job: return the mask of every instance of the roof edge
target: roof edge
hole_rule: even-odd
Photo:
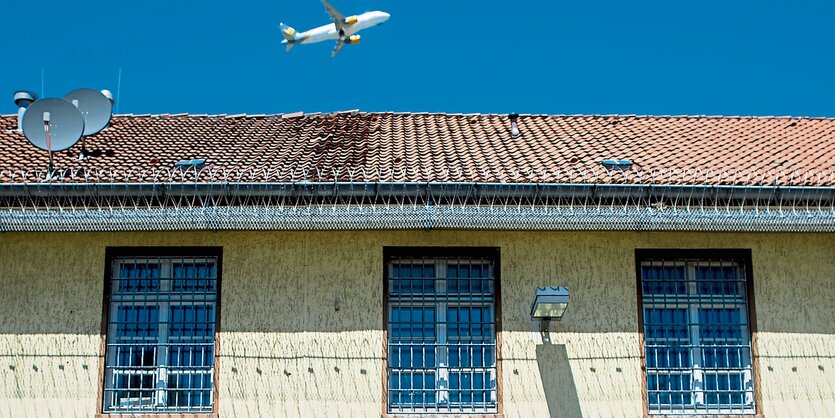
[[[255,114],[241,113],[235,114],[219,113],[215,114],[182,112],[174,113],[142,113],[138,114],[130,113],[112,114],[113,117],[137,118],[162,117],[225,118],[283,117],[354,115],[380,115],[415,116],[419,115],[434,116],[455,116],[472,117],[476,116],[497,117],[506,117],[511,113],[483,113],[437,112],[397,111],[362,111],[356,109],[327,112],[304,112],[300,111],[279,113],[259,113]],[[795,120],[835,120],[835,116],[781,115],[716,115],[699,114],[694,115],[682,114],[678,115],[664,114],[609,114],[599,113],[577,114],[545,113],[517,113],[521,117],[557,117],[616,118],[655,119],[748,119],[755,120],[760,119]],[[0,114],[0,118],[17,118],[17,114]]]
[[[737,200],[767,202],[788,202],[800,200],[813,200],[829,204],[835,202],[835,187],[761,185],[751,186],[723,185],[674,185],[652,184],[520,183],[416,182],[217,182],[213,183],[110,183],[104,184],[82,183],[78,184],[66,183],[59,184],[9,183],[0,184],[0,197],[12,198],[81,197],[261,197],[267,196],[305,198],[381,198],[404,197],[433,199],[442,198],[464,199],[495,198],[560,199],[635,199],[658,200],[674,199],[701,200]]]

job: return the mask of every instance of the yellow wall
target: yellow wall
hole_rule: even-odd
[[[211,245],[224,247],[219,383],[221,416],[379,416],[381,411],[382,283],[382,246],[424,245],[499,246],[502,253],[503,367],[504,404],[506,417],[640,416],[641,400],[634,258],[634,248],[752,248],[763,405],[766,416],[835,416],[835,306],[835,234],[600,233],[439,231],[383,231],[379,232],[21,233],[0,233],[0,417],[90,417],[96,411],[105,246]],[[568,285],[572,301],[565,319],[552,327],[551,344],[543,345],[528,316],[529,304],[536,285]],[[332,301],[339,296],[342,308],[335,314]]]

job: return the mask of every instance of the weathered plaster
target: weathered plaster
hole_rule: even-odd
[[[634,268],[634,248],[752,248],[763,403],[761,407],[767,416],[826,416],[835,410],[835,385],[830,375],[835,369],[835,235],[826,234],[634,233],[458,231],[356,231],[340,232],[0,233],[0,417],[91,417],[96,411],[105,246],[222,246],[224,250],[220,367],[218,379],[220,416],[295,416],[374,417],[381,413],[382,283],[382,246],[501,246],[504,406],[506,417],[638,416],[641,412],[641,384]],[[568,285],[573,299],[563,322],[552,325],[550,344],[544,344],[527,315],[533,290],[536,285]],[[334,311],[334,298],[340,297],[340,311]]]

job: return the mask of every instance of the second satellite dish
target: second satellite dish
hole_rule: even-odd
[[[63,97],[65,100],[76,105],[83,116],[84,120],[84,136],[94,135],[104,129],[110,123],[112,108],[112,102],[103,94],[96,90],[88,88],[83,88],[72,91]]]
[[[80,111],[71,103],[63,99],[55,98],[49,98],[36,101],[27,108],[22,121],[22,128],[25,136],[32,144],[41,149],[53,152],[67,149],[76,144],[84,132],[85,121]],[[49,145],[47,141],[47,126],[49,130]]]

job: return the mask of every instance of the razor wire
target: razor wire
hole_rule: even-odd
[[[835,167],[830,170],[732,169],[660,167],[610,168],[599,165],[577,165],[563,168],[515,169],[492,165],[473,167],[398,166],[386,168],[362,166],[328,166],[306,165],[233,167],[209,165],[166,168],[157,166],[123,168],[87,167],[81,166],[72,168],[48,170],[43,168],[0,168],[0,184],[57,184],[180,183],[311,182],[315,183],[330,182],[366,183],[371,182],[440,182],[461,183],[474,182],[507,184],[518,183],[631,184],[740,185],[779,186],[835,186]]]
[[[531,230],[640,230],[834,232],[835,224],[835,172],[740,172],[676,169],[625,171],[600,169],[566,170],[539,175],[563,182],[534,182],[527,177],[495,171],[491,174],[514,182],[477,182],[485,177],[415,172],[407,176],[392,171],[352,169],[320,170],[301,167],[288,170],[257,169],[219,169],[207,167],[181,170],[138,169],[126,170],[78,170],[53,173],[30,171],[0,170],[0,231],[235,230],[484,229]],[[431,182],[413,181],[422,178],[436,180]],[[461,177],[461,181],[439,181]]]

